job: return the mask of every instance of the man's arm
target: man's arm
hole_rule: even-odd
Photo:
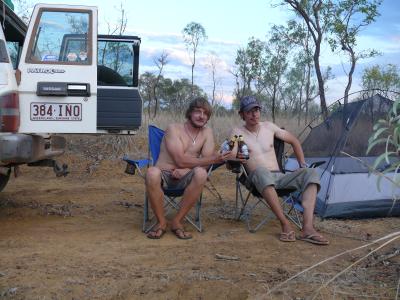
[[[205,142],[202,148],[201,152],[201,156],[204,157],[211,157],[214,153],[215,155],[215,143],[213,134],[211,129],[209,128],[205,128]]]
[[[174,129],[174,125],[169,125],[165,132],[165,136],[164,137],[167,150],[174,161],[178,168],[182,169],[187,168],[193,168],[197,166],[207,166],[214,163],[219,163],[224,161],[226,154],[219,154],[213,153],[212,155],[204,156],[198,158],[187,155],[184,151],[184,146],[178,134],[178,130]]]
[[[295,155],[300,167],[302,167],[306,165],[303,151],[301,145],[300,141],[292,134],[288,131],[280,128],[276,126],[279,129],[276,129],[275,134],[276,137],[291,145],[293,149]]]

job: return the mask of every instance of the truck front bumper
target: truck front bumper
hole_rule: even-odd
[[[48,138],[39,135],[27,134],[0,134],[0,165],[9,165],[29,163],[35,162],[40,160],[52,158],[60,155],[64,153],[66,145],[66,141],[64,137],[58,136],[52,136]]]

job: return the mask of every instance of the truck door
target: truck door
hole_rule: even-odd
[[[142,108],[142,101],[138,91],[138,83],[139,55],[140,39],[136,36],[121,36],[99,35],[98,40],[98,87],[97,96],[98,100],[97,113],[97,127],[99,131],[106,131],[116,133],[129,133],[139,128],[141,124]]]
[[[18,67],[20,74],[19,92],[20,112],[20,133],[96,133],[97,93],[97,11],[95,7],[80,6],[39,4],[35,7],[31,18]]]

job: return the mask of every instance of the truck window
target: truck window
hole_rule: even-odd
[[[21,47],[19,43],[18,42],[14,42],[8,41],[6,43],[8,51],[9,51],[10,58],[14,69],[16,69],[18,65],[18,62],[20,57],[21,51]]]
[[[7,49],[6,44],[4,40],[0,40],[0,63],[8,63],[9,61],[9,59],[7,53]]]
[[[134,58],[134,46],[133,42],[121,41],[104,41],[98,40],[98,85],[127,86],[133,86]]]
[[[90,58],[91,48],[90,34],[91,30],[89,27],[91,15],[90,11],[73,12],[46,10],[42,10],[37,22],[34,27],[34,33],[29,43],[28,53],[31,53],[27,57],[26,62],[36,63],[51,64],[91,64]]]

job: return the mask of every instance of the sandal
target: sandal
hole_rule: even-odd
[[[290,231],[288,232],[281,232],[280,235],[279,240],[283,242],[295,242],[296,240],[295,233],[294,231]]]
[[[166,230],[160,227],[159,228],[150,230],[147,234],[147,238],[152,239],[161,239],[162,237],[166,232]]]
[[[301,236],[297,239],[304,241],[314,244],[319,245],[329,245],[329,241],[322,236],[323,235],[315,234],[308,234],[310,235]]]
[[[175,235],[178,239],[180,239],[187,240],[192,238],[192,235],[187,233],[188,232],[185,232],[183,228],[177,228],[175,229],[171,229],[171,230]]]

